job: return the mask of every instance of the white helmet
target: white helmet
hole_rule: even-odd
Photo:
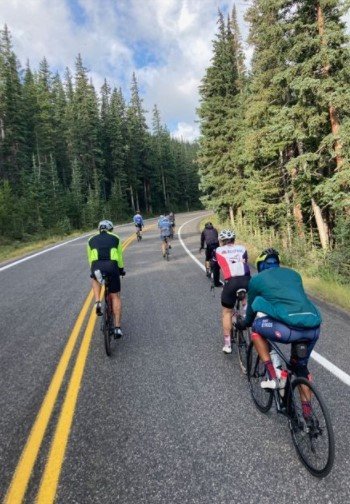
[[[221,241],[230,240],[234,240],[235,238],[235,232],[228,229],[223,229],[219,234],[219,240]]]
[[[112,231],[113,229],[113,224],[111,221],[107,220],[103,220],[99,222],[98,229],[100,232],[105,230],[106,231]]]

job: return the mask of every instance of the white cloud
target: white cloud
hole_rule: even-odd
[[[23,65],[29,59],[33,68],[37,68],[40,61],[45,55],[53,71],[59,70],[62,75],[66,65],[74,72],[74,64],[77,54],[81,53],[84,64],[90,71],[96,90],[100,89],[105,76],[112,87],[121,86],[127,97],[133,70],[137,74],[146,109],[152,111],[153,105],[157,103],[163,121],[171,125],[175,135],[190,139],[198,136],[198,127],[194,124],[198,102],[198,86],[212,55],[212,43],[216,30],[217,8],[230,9],[233,2],[224,0],[106,0],[0,0],[0,25],[6,22],[12,34],[15,51]],[[75,19],[72,10],[78,3],[81,19]],[[239,2],[237,6],[239,20],[246,9]],[[147,57],[142,55],[142,51],[147,52]]]
[[[198,125],[183,122],[179,122],[177,126],[177,128],[172,134],[173,138],[184,139],[190,141],[198,140],[199,136],[199,129]]]

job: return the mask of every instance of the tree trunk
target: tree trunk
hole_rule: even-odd
[[[323,250],[328,250],[329,248],[329,232],[327,223],[323,219],[321,210],[313,198],[311,200],[312,207],[314,214],[318,230],[320,240],[321,244]]]
[[[130,186],[129,190],[130,190],[131,205],[134,212],[136,211],[135,206],[134,200],[133,189],[131,185]]]
[[[233,228],[235,224],[234,223],[234,218],[233,207],[231,206],[229,206],[229,213],[231,225]]]
[[[329,114],[332,134],[336,137],[339,135],[340,124],[339,117],[337,111],[334,106],[330,102],[329,107]],[[317,17],[318,31],[321,38],[321,46],[326,46],[327,42],[324,36],[325,24],[324,16],[322,8],[319,2],[316,7],[317,13]],[[342,145],[338,137],[336,138],[334,145],[336,166],[338,171],[340,171],[343,163],[343,159],[341,153],[342,149]],[[328,60],[324,62],[323,73],[324,77],[328,77],[330,72],[331,66]]]
[[[167,199],[166,188],[164,172],[162,170],[162,182],[163,194],[165,207],[167,207]]]

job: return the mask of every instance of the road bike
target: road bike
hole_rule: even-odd
[[[235,322],[238,320],[242,320],[245,318],[245,314],[247,290],[243,288],[237,290],[236,295],[236,301],[233,309],[232,318],[231,341],[231,348],[235,344],[237,345],[239,362],[242,371],[245,375],[247,372],[247,351],[250,341],[250,329],[243,330],[236,329]]]
[[[313,383],[305,378],[297,377],[290,362],[275,343],[269,342],[271,349],[275,350],[281,360],[286,380],[283,388],[273,390],[261,388],[261,382],[267,379],[267,372],[264,364],[261,360],[252,342],[248,346],[247,361],[247,373],[250,391],[256,407],[263,413],[267,413],[274,402],[277,413],[286,417],[294,446],[301,461],[313,476],[320,478],[327,476],[333,467],[335,450],[334,434],[328,410],[319,392]],[[304,417],[301,401],[303,397],[311,400],[311,416]],[[302,350],[302,341],[292,343],[298,356]]]
[[[137,241],[141,241],[142,239],[141,229],[138,227],[136,232],[137,240]]]
[[[163,241],[165,244],[165,255],[163,255],[164,259],[166,259],[168,262],[170,258],[170,255],[169,248],[170,250],[169,238],[164,236]]]
[[[114,336],[114,318],[111,298],[109,294],[109,279],[107,275],[103,275],[103,282],[105,286],[103,308],[103,317],[101,323],[101,331],[103,332],[104,336],[105,351],[108,356],[111,356],[112,352],[111,347],[111,342]]]

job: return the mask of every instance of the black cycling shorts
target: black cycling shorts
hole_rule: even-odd
[[[221,298],[221,303],[223,307],[231,309],[234,307],[236,300],[236,294],[237,290],[243,288],[248,290],[248,285],[250,280],[250,276],[246,275],[242,276],[232,277],[227,281],[225,282],[222,293]]]
[[[97,270],[100,270],[102,274],[107,275],[109,280],[109,293],[119,293],[121,289],[120,277],[119,272],[118,264],[114,261],[106,260],[98,260],[92,262],[91,269],[91,278],[95,278],[94,272]]]
[[[213,254],[213,253],[219,245],[219,243],[215,243],[211,244],[208,244],[205,251],[205,259],[207,262],[211,261]]]

